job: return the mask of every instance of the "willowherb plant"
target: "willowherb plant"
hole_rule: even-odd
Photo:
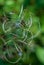
[[[40,32],[40,27],[39,18],[35,17],[35,15],[30,12],[29,14],[29,12],[26,8],[24,11],[23,6],[23,4],[20,11],[20,13],[16,19],[14,20],[13,21],[14,17],[12,20],[9,20],[9,19],[4,12],[4,16],[2,25],[2,29],[4,33],[4,35],[0,36],[0,40],[1,39],[3,44],[1,44],[0,48],[2,51],[1,52],[1,53],[4,57],[5,60],[10,63],[14,63],[12,64],[19,62],[21,59],[23,55],[23,50],[24,52],[25,47],[30,46],[30,44],[31,44],[33,39],[36,37],[37,37],[37,36]],[[35,32],[33,32],[33,28],[37,25],[38,27],[38,31],[36,26],[35,30],[36,29],[37,30],[35,34]],[[9,11],[10,16],[14,15],[16,13],[10,12]],[[36,18],[35,19],[35,20],[32,19]],[[13,61],[14,58],[15,61]],[[12,17],[11,16],[11,18],[12,18]],[[36,20],[37,20],[37,21],[36,22]],[[3,49],[4,50],[2,50],[2,49]]]

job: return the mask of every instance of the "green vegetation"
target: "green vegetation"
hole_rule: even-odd
[[[44,0],[0,0],[0,65],[38,65],[36,64],[40,65],[44,65]]]

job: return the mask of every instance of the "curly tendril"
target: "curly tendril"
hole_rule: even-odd
[[[11,61],[7,58],[5,53],[4,52],[4,57],[6,61],[13,64],[19,62],[20,61],[22,57],[23,51],[22,47],[19,45],[17,44],[19,43],[25,46],[26,45],[28,45],[29,46],[32,41],[35,37],[37,37],[40,32],[40,23],[38,22],[37,21],[38,25],[38,29],[39,29],[36,34],[33,35],[33,32],[30,30],[33,24],[33,19],[32,15],[28,15],[30,16],[28,20],[29,21],[25,21],[23,13],[24,9],[23,11],[23,4],[20,11],[20,15],[19,13],[18,18],[15,22],[11,21],[13,22],[4,20],[3,25],[2,23],[2,28],[4,32],[6,35],[9,34],[13,36],[12,39],[14,42],[13,44],[15,49],[17,51],[15,52],[17,55],[19,58],[14,62]],[[8,41],[6,41],[2,38],[1,38],[5,45],[9,45],[7,44],[12,41],[11,40],[10,38]],[[7,53],[9,52],[9,49],[6,50],[8,50]],[[23,23],[22,21],[23,19]],[[16,52],[18,52],[17,54]],[[25,12],[24,11],[24,13],[25,13]],[[12,14],[11,13],[11,15],[12,15]],[[18,22],[17,23],[17,21],[18,21]],[[15,37],[16,37],[16,38],[15,39]],[[11,45],[10,44],[10,46],[11,46]],[[15,58],[15,57],[14,56],[14,58]]]

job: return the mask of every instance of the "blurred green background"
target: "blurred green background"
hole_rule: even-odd
[[[38,19],[39,19],[41,30],[39,34],[36,38],[34,38],[31,44],[33,45],[26,48],[28,49],[25,50],[29,50],[25,52],[24,50],[23,53],[24,53],[22,58],[19,62],[15,64],[11,64],[1,58],[0,59],[0,65],[44,65],[44,0],[0,0],[0,37],[3,35],[4,35],[4,33],[2,29],[3,17],[5,16],[3,16],[5,12],[7,16],[7,17],[12,20],[15,21],[13,20],[17,20],[20,10],[21,5],[23,4],[24,8],[25,11],[27,8],[28,12],[26,14],[26,18],[24,19],[28,19],[28,17],[27,17],[30,12],[32,12],[34,14],[33,17],[33,21],[37,20],[36,21],[38,21]],[[34,34],[38,29],[38,26],[36,29],[36,25],[35,22],[34,23],[34,27],[32,26],[31,30]],[[11,12],[11,11],[16,13],[17,14],[10,15],[7,13]],[[0,46],[2,42],[3,43],[0,38],[0,44]],[[0,51],[1,53],[1,49]]]

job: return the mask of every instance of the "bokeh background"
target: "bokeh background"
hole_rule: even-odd
[[[20,11],[21,4],[23,4],[25,12],[27,10],[29,11],[27,12],[26,13],[26,17],[28,20],[28,14],[32,13],[33,18],[34,28],[32,25],[31,31],[34,33],[36,33],[37,29],[38,31],[38,27],[37,23],[36,25],[34,21],[38,21],[38,18],[40,23],[40,28],[41,30],[39,34],[38,33],[37,37],[35,37],[32,41],[31,45],[25,49],[26,50],[22,52],[24,53],[22,58],[19,62],[15,64],[11,64],[6,61],[0,57],[0,65],[44,65],[44,0],[0,0],[0,36],[3,36],[4,34],[3,30],[2,29],[2,25],[4,17],[4,13],[6,13],[6,15],[9,19],[13,20],[17,20],[18,19],[18,15]],[[17,13],[14,15],[15,14],[11,15],[8,13],[10,12],[12,12],[10,11]],[[1,44],[2,43],[3,43],[0,38],[0,46]],[[1,54],[1,49],[0,52]],[[37,27],[35,26],[37,25]],[[29,51],[26,51],[27,50]],[[1,55],[0,54],[0,56],[1,56]]]

